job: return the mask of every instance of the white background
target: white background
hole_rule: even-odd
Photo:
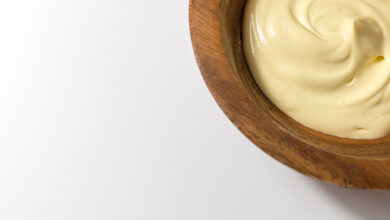
[[[305,177],[271,159],[252,144],[231,124],[214,102],[203,82],[194,60],[190,43],[188,23],[188,0],[1,0],[0,5],[0,219],[5,220],[123,220],[187,220],[332,219],[390,219],[390,192],[379,192],[352,190],[329,185]]]

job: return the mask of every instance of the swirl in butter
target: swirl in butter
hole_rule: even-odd
[[[253,75],[260,88],[273,103],[288,115],[303,125],[324,133],[345,138],[362,139],[374,139],[390,134],[390,0],[248,0],[244,15],[243,36],[244,49],[248,64]]]

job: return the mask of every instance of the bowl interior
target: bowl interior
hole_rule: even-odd
[[[239,84],[244,87],[248,95],[251,99],[255,103],[280,126],[287,130],[290,134],[315,147],[330,152],[355,157],[375,157],[379,158],[390,157],[390,135],[382,138],[370,140],[360,140],[341,138],[321,133],[302,125],[289,117],[275,106],[263,93],[256,83],[250,72],[244,56],[242,41],[242,18],[246,0],[221,0],[220,5],[220,18],[223,45],[232,69]]]

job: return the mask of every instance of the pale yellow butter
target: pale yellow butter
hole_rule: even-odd
[[[342,137],[361,139],[371,139],[381,137],[390,133],[390,0],[248,0],[245,11],[243,30],[243,37],[245,53],[249,66],[259,86],[275,105],[294,119],[306,126],[324,133]]]

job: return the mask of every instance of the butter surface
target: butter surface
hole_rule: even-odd
[[[248,0],[245,10],[243,28],[243,38],[245,54],[252,73],[260,88],[274,104],[291,117],[306,126],[324,133],[341,137],[360,139],[374,139],[390,134],[390,0]]]

